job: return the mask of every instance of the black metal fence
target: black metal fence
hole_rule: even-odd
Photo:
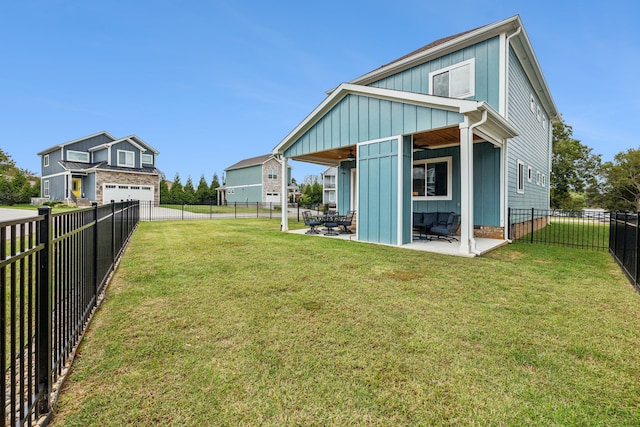
[[[61,379],[65,368],[70,362],[103,290],[139,220],[139,206],[137,201],[116,203],[68,212],[52,214],[49,208],[41,208],[36,217],[0,223],[0,324],[2,331],[0,350],[5,373],[0,391],[4,403],[2,409],[6,425],[33,425],[39,417],[46,417],[50,414],[53,385]]]
[[[624,213],[612,212],[610,220],[609,250],[614,259],[619,265],[637,291],[640,292],[640,260],[638,256],[640,249],[640,229],[638,226],[638,219],[640,212],[630,213]]]
[[[575,211],[532,209],[516,209],[510,208],[508,213],[509,235],[510,240],[521,240],[530,242],[595,250],[607,250],[609,246],[609,223],[610,213],[605,211]]]
[[[161,204],[159,205],[149,201],[140,201],[140,221],[147,221],[178,220],[198,220],[232,218],[281,218],[282,206],[280,203],[259,202],[239,202],[229,203],[225,205],[203,204],[181,204],[177,205],[167,204]],[[296,203],[287,204],[288,213],[289,217],[301,220],[300,212],[302,208]]]

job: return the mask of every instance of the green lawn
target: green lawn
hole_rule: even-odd
[[[516,243],[474,259],[452,257],[369,244],[282,233],[277,220],[255,219],[141,223],[80,348],[71,374],[61,391],[52,426],[126,425],[255,426],[556,425],[640,425],[640,299],[607,253]]]

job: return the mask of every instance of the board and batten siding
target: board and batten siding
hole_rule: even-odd
[[[527,209],[533,208],[540,209],[549,209],[549,162],[551,146],[551,123],[525,73],[515,53],[510,48],[509,69],[508,120],[519,130],[519,135],[508,141],[508,204],[510,208]],[[518,161],[523,162],[525,171],[524,184],[524,193],[517,193],[517,187]],[[545,176],[545,184],[538,184],[536,180],[537,171]],[[532,167],[532,180],[528,182],[527,173],[529,167]],[[531,95],[534,99],[534,112],[531,108]],[[538,107],[542,118],[538,119]],[[546,129],[542,123],[546,120]]]
[[[439,70],[470,59],[475,59],[475,96],[467,99],[485,101],[491,105],[495,110],[499,111],[499,89],[500,37],[496,36],[490,39],[419,65],[369,84],[369,86],[425,94],[429,94],[429,73]]]
[[[414,133],[459,124],[462,120],[462,115],[458,113],[373,98],[365,96],[350,94],[340,101],[336,106],[316,123],[290,147],[284,153],[286,157],[314,153],[364,142],[390,137],[397,135]]]

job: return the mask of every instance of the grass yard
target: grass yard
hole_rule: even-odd
[[[474,259],[452,257],[369,244],[281,233],[278,220],[255,219],[141,223],[90,327],[59,399],[52,426],[126,425],[261,426],[563,425],[640,426],[640,298],[607,253],[516,243]]]

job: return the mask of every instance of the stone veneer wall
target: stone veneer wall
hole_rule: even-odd
[[[264,164],[263,163],[262,170],[262,201],[265,201],[267,193],[278,193],[282,197],[281,193],[282,189],[282,181],[283,177],[281,176],[282,170],[281,164],[275,159],[272,158]],[[276,179],[268,179],[268,170],[275,170],[278,178]]]
[[[154,187],[154,205],[159,205],[159,175],[153,174],[127,173],[110,171],[96,171],[96,201],[100,204],[108,203],[111,201],[103,201],[103,187],[105,183],[148,186]]]

